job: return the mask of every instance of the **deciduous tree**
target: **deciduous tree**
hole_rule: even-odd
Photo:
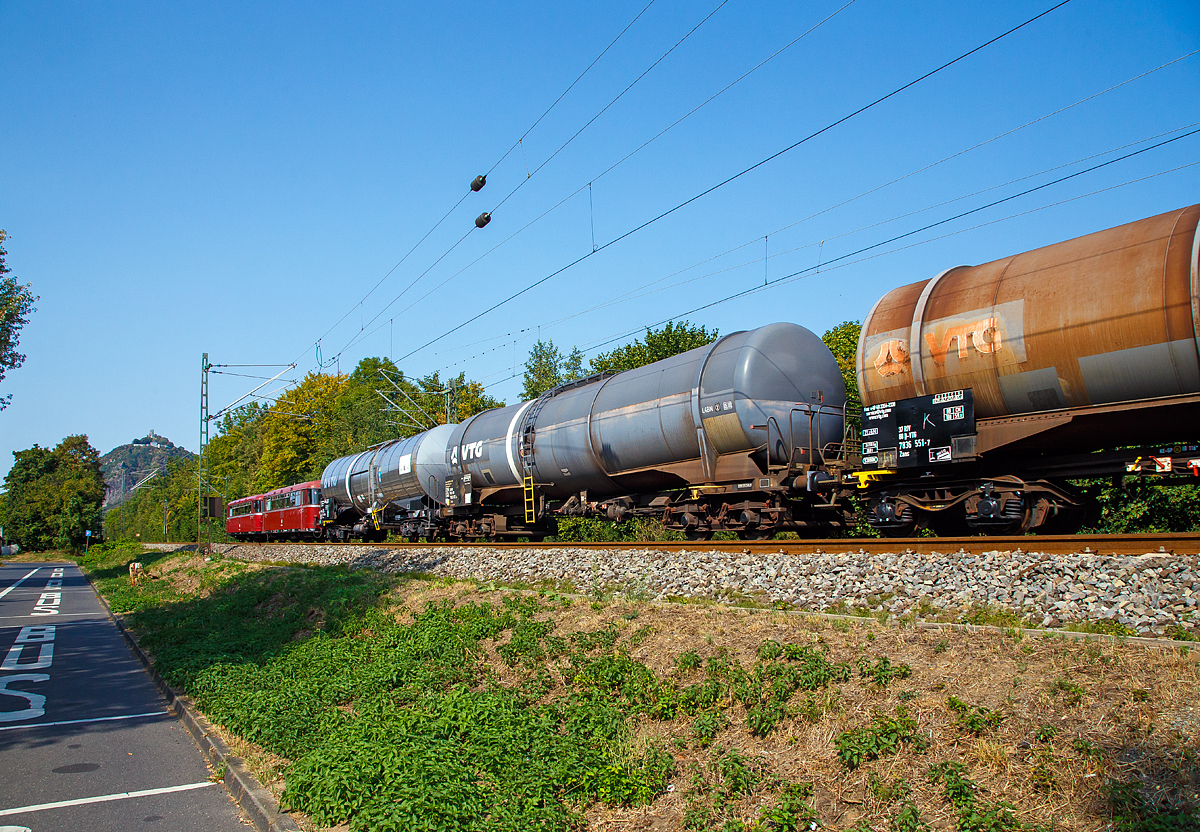
[[[523,392],[521,397],[525,400],[534,399],[561,383],[563,356],[552,340],[543,341],[539,339],[533,346],[525,363]]]
[[[718,337],[718,330],[708,331],[706,327],[691,325],[686,320],[678,323],[669,322],[660,329],[647,329],[644,338],[619,347],[608,353],[601,353],[591,360],[591,372],[619,372],[639,367],[709,344]]]
[[[68,436],[51,451],[35,444],[32,448],[14,453],[15,461],[4,481],[7,490],[2,521],[8,538],[31,550],[40,550],[53,547],[66,548],[82,546],[88,529],[98,531],[100,507],[104,496],[104,482],[100,467],[100,455],[89,443],[86,435]]]
[[[7,237],[6,232],[0,228],[0,382],[4,379],[7,371],[21,366],[26,356],[17,351],[20,330],[28,323],[28,317],[35,309],[33,305],[38,299],[31,291],[31,284],[20,285],[5,262],[6,251],[3,244]],[[11,400],[11,394],[7,396],[0,396],[0,410],[4,409]]]
[[[329,445],[328,438],[337,428],[336,410],[337,402],[348,386],[348,376],[344,374],[333,375],[309,373],[301,383],[280,396],[265,416],[263,431],[263,451],[255,482],[255,489],[264,491],[318,477],[323,467],[318,453],[321,447]]]
[[[846,387],[848,404],[855,407],[861,403],[858,387],[856,371],[856,357],[861,325],[860,321],[846,321],[825,332],[822,339],[836,359]]]

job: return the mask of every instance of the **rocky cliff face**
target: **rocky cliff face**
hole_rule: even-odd
[[[164,475],[171,459],[187,460],[195,457],[192,453],[150,430],[146,436],[116,448],[101,457],[101,466],[106,486],[105,509],[121,504],[139,483],[152,476]]]

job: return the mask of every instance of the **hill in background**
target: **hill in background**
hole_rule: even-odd
[[[106,486],[105,509],[120,505],[131,494],[135,486],[150,476],[166,474],[168,462],[172,459],[191,460],[195,455],[183,448],[175,445],[168,439],[158,435],[151,429],[145,437],[117,447],[101,457],[101,468]]]

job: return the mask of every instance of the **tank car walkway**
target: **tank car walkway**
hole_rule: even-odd
[[[167,711],[165,702],[75,564],[8,563],[0,567],[0,828],[39,830],[94,829],[246,830],[246,823],[220,782],[212,782],[204,758],[181,723]]]

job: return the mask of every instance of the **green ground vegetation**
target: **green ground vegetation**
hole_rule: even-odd
[[[926,829],[928,817],[953,817],[959,830],[1029,830],[1029,797],[1053,791],[1086,808],[1107,799],[1105,813],[1129,832],[1194,828],[1196,807],[1178,801],[1168,807],[1122,778],[1112,759],[1123,746],[1101,734],[1081,735],[1093,706],[1112,713],[1111,726],[1153,724],[1162,705],[1156,692],[1092,701],[1133,684],[1175,689],[1141,659],[1097,693],[1069,679],[1117,669],[1114,657],[1083,645],[1039,639],[1033,655],[1000,635],[993,646],[1030,679],[999,704],[981,688],[947,689],[945,670],[973,654],[964,636],[913,651],[913,631],[890,633],[871,620],[843,627],[792,616],[778,638],[746,635],[781,613],[679,607],[671,608],[573,599],[548,590],[538,593],[333,567],[270,566],[106,543],[81,562],[115,610],[126,617],[163,676],[234,740],[277,761],[283,803],[321,827],[347,825],[350,829],[577,830],[599,819],[651,811],[688,830],[757,832],[807,829]],[[989,758],[1018,754],[1020,741],[1034,745],[1003,783],[1026,784],[1013,803],[987,795]],[[1196,775],[1199,757],[1182,741],[1165,755],[1164,783]],[[146,564],[151,579],[139,588],[128,585],[126,565],[135,558]],[[842,826],[834,786],[861,801]],[[781,762],[803,747],[804,766]]]

